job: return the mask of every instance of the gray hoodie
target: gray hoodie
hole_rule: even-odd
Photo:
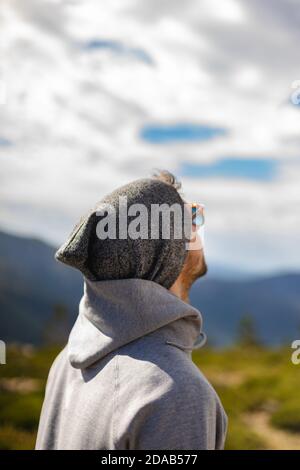
[[[59,354],[50,370],[35,449],[155,450],[180,450],[223,449],[227,422],[223,408],[215,391],[191,360],[191,350],[202,345],[204,335],[201,331],[202,321],[199,311],[179,299],[164,287],[152,281],[136,279],[93,282],[85,280],[84,295],[80,303],[79,315],[71,333],[67,347]]]

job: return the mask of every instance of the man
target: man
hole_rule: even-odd
[[[189,238],[183,229],[178,237],[178,229],[186,227],[185,223],[174,216],[168,218],[170,236],[164,237],[165,220],[149,218],[140,219],[140,236],[125,236],[120,232],[125,223],[121,216],[124,197],[128,208],[125,222],[137,225],[132,216],[138,207],[141,213],[145,207],[148,212],[162,206],[182,209],[182,215],[195,207],[185,203],[178,191],[179,187],[172,175],[164,171],[155,177],[135,181],[115,191],[101,201],[77,226],[67,241],[56,254],[57,259],[81,270],[84,276],[84,294],[79,306],[79,315],[71,333],[67,346],[56,359],[50,370],[36,444],[36,449],[176,450],[223,449],[227,420],[219,399],[213,389],[192,361],[190,352],[203,342],[201,314],[187,303],[189,290],[193,282],[207,271],[202,247],[193,222]],[[109,223],[113,221],[117,225],[110,227],[112,237],[107,237]],[[103,231],[103,220],[106,224],[107,232]]]

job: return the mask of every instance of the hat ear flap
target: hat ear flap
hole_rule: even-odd
[[[55,254],[55,258],[59,261],[78,269],[90,280],[95,281],[96,279],[95,275],[90,270],[88,266],[89,250],[90,242],[96,235],[96,213],[92,212],[89,216],[80,221],[67,240],[58,250]]]

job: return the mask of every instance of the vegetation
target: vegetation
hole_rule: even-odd
[[[195,352],[193,357],[195,362],[213,384],[221,399],[229,419],[228,437],[226,445],[226,449],[273,449],[300,449],[300,397],[299,393],[300,381],[300,366],[293,365],[291,361],[291,348],[283,348],[272,350],[251,344],[247,347],[237,346],[231,349],[220,351],[205,349]]]
[[[294,399],[292,401],[283,403],[279,408],[272,416],[272,424],[280,428],[286,429],[296,433],[300,433],[300,400]]]
[[[243,347],[259,346],[260,342],[257,330],[253,316],[251,314],[247,314],[242,316],[239,323],[238,332],[238,344]]]
[[[226,444],[226,449],[262,449],[267,448],[300,449],[300,366],[293,365],[290,359],[292,351],[288,348],[270,350],[257,345],[251,332],[252,340],[243,342],[248,344],[225,350],[216,350],[207,347],[194,352],[193,357],[194,361],[215,387],[222,401],[229,419],[228,437]],[[40,411],[43,399],[44,389],[49,368],[58,351],[58,347],[50,347],[35,349],[28,347],[8,347],[7,364],[0,366],[0,449],[30,449],[34,446]],[[247,325],[245,337],[249,339]]]

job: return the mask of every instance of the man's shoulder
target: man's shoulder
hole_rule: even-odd
[[[165,344],[157,345],[154,351],[144,351],[142,355],[138,354],[134,355],[119,354],[117,360],[119,364],[119,371],[123,385],[128,389],[132,389],[132,393],[140,395],[145,394],[149,396],[156,396],[157,392],[160,397],[165,396],[169,399],[182,394],[190,396],[195,396],[215,400],[216,398],[216,393],[204,375],[193,362],[190,356],[184,351],[178,349],[174,346]]]

